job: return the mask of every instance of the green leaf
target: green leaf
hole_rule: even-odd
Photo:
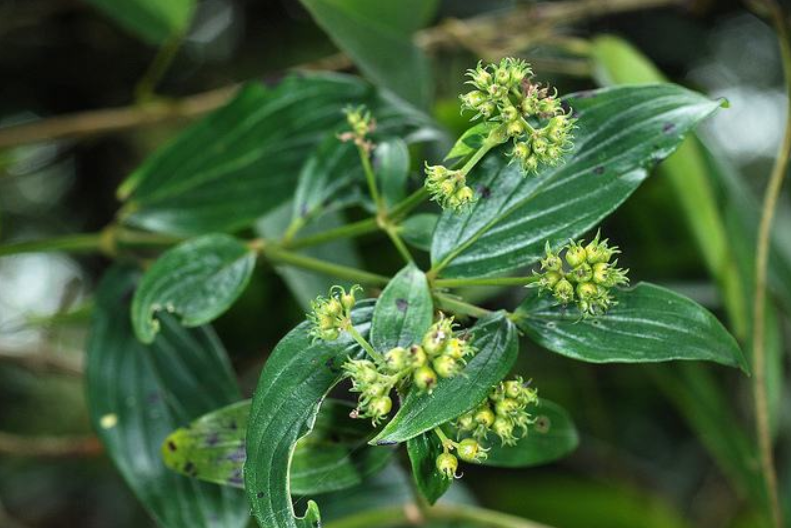
[[[160,451],[163,440],[173,430],[210,411],[238,400],[240,396],[230,364],[220,343],[209,327],[186,330],[169,317],[162,318],[162,331],[152,345],[146,347],[135,338],[128,314],[129,302],[138,274],[128,268],[114,267],[107,273],[99,286],[88,345],[87,374],[87,396],[91,421],[108,454],[134,493],[159,525],[166,528],[220,527],[225,528],[244,527],[249,519],[249,510],[243,494],[238,491],[188,479],[171,471],[163,464]]]
[[[491,444],[487,459],[482,464],[497,467],[530,467],[549,463],[564,457],[574,451],[580,442],[577,430],[572,420],[564,408],[541,397],[539,406],[531,411],[536,421],[529,429],[529,434],[520,440],[513,446],[502,446],[495,440]]]
[[[466,130],[457,140],[444,159],[449,160],[457,158],[465,158],[481,148],[485,140],[495,128],[499,127],[499,123],[484,121],[473,126]]]
[[[354,187],[355,183],[363,180],[363,170],[355,144],[341,142],[334,132],[328,134],[301,169],[294,199],[293,221],[304,224],[322,214],[359,201],[361,196]]]
[[[132,319],[136,335],[143,343],[152,343],[159,327],[156,315],[162,311],[179,314],[183,326],[192,327],[209,322],[227,310],[244,290],[254,269],[256,253],[236,239],[226,235],[208,235],[185,242],[164,253],[145,274],[134,296],[132,307]]]
[[[512,164],[506,155],[507,145],[491,151],[471,173],[470,184],[479,189],[479,199],[469,208],[461,213],[446,211],[437,226],[432,247],[433,268],[448,277],[482,276],[503,273],[534,263],[542,256],[545,242],[558,243],[578,236],[593,227],[625,201],[648,175],[650,168],[670,154],[693,126],[716,110],[719,103],[675,85],[664,84],[611,88],[572,95],[565,99],[579,118],[574,150],[560,166],[548,169],[536,176],[524,176],[518,164]]]
[[[443,453],[443,448],[439,439],[432,430],[407,440],[407,449],[412,469],[413,478],[417,489],[429,504],[433,505],[450,487],[452,480],[440,473],[436,466],[436,458]]]
[[[404,199],[407,191],[407,181],[410,165],[410,158],[407,144],[401,138],[391,138],[379,143],[373,153],[374,165],[378,183],[381,189],[381,193],[386,205],[392,207]]]
[[[432,81],[429,61],[423,52],[412,43],[410,33],[416,29],[414,22],[420,19],[419,13],[434,12],[437,1],[424,2],[413,0],[394,2],[375,2],[355,0],[301,0],[318,24],[328,33],[331,38],[359,67],[365,75],[378,85],[392,91],[403,99],[419,106],[426,107],[432,93]]]
[[[89,0],[87,1],[113,19],[125,29],[149,44],[156,45],[162,44],[167,40],[184,34],[188,28],[195,6],[196,0]]]
[[[534,289],[517,310],[517,326],[542,347],[575,359],[597,363],[620,362],[655,362],[675,360],[706,360],[748,371],[748,366],[736,341],[712,314],[692,300],[661,287],[646,283],[641,283],[630,289],[616,291],[614,297],[617,304],[604,314],[594,317],[582,318],[576,309],[559,306],[551,295],[540,294]]]
[[[383,353],[395,347],[407,347],[420,341],[433,322],[433,303],[427,280],[423,272],[411,264],[401,270],[388,284],[377,301],[374,312],[371,330],[371,345],[378,351]]]
[[[329,399],[322,406],[312,433],[297,442],[290,469],[291,491],[297,495],[324,493],[348,488],[361,484],[364,478],[383,469],[391,458],[392,450],[366,447],[366,441],[372,431],[367,422],[350,418],[348,413],[354,408],[351,403]],[[245,440],[251,401],[245,400],[205,415],[184,428],[179,429],[168,436],[162,448],[164,463],[174,471],[206,481],[244,489],[242,473],[246,459]]]
[[[362,357],[360,347],[345,334],[335,342],[314,341],[309,332],[311,323],[303,322],[286,335],[278,344],[266,363],[254,394],[246,441],[248,458],[245,467],[245,488],[255,517],[261,526],[313,528],[320,522],[318,506],[310,500],[304,517],[297,518],[292,504],[290,485],[288,476],[294,447],[298,440],[310,432],[327,393],[343,376],[341,366],[351,357]],[[373,311],[370,302],[362,301],[353,312],[353,321],[358,332],[367,336]]]
[[[430,251],[433,234],[439,219],[439,215],[430,213],[421,213],[408,218],[399,225],[399,233],[404,240],[412,246],[425,251]]]
[[[214,231],[230,231],[249,226],[256,219],[290,199],[297,185],[297,175],[305,160],[330,131],[337,130],[345,120],[342,110],[349,105],[366,104],[377,118],[378,129],[382,134],[403,135],[431,125],[428,118],[402,102],[378,93],[369,85],[353,77],[334,74],[312,74],[288,77],[273,90],[258,84],[249,84],[229,103],[186,130],[175,140],[150,156],[119,188],[119,195],[128,201],[122,212],[123,222],[139,228],[182,235],[201,234]]]
[[[479,404],[487,395],[493,386],[504,378],[512,367],[518,353],[518,343],[516,329],[503,313],[498,312],[480,320],[471,330],[473,338],[472,344],[479,350],[469,362],[461,374],[453,378],[441,379],[431,394],[410,391],[396,415],[370,443],[384,445],[403,442],[446,422],[455,418]]]

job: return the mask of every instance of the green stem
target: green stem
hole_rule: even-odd
[[[373,526],[380,528],[389,528],[407,525],[419,525],[431,521],[447,521],[473,524],[485,528],[550,528],[543,525],[514,516],[474,506],[457,504],[440,504],[420,510],[416,505],[410,503],[402,506],[386,507],[355,514],[327,524],[325,528],[369,528]]]
[[[262,254],[273,263],[281,263],[339,278],[371,285],[385,285],[391,280],[387,277],[358,269],[328,262],[298,254],[267,243],[260,244]]]
[[[376,179],[374,171],[370,161],[370,154],[365,147],[358,146],[358,150],[359,154],[366,178],[371,196],[375,204],[378,211],[380,212],[384,211],[384,204],[379,194],[376,183]]]
[[[432,283],[435,287],[442,288],[455,288],[471,286],[522,286],[531,284],[536,282],[541,278],[536,276],[529,276],[525,277],[478,277],[454,279],[435,279]]]
[[[26,253],[60,251],[75,253],[98,253],[103,250],[102,246],[104,235],[101,233],[92,233],[68,235],[46,239],[11,243],[6,245],[0,246],[0,257]]]
[[[470,304],[465,302],[440,293],[435,293],[434,298],[439,308],[444,309],[459,315],[464,315],[476,318],[481,318],[491,314],[493,312],[478,306]]]
[[[384,229],[396,248],[407,263],[415,262],[409,250],[400,237],[397,232],[395,228],[391,225],[386,225]]]
[[[370,343],[358,332],[352,324],[349,324],[347,330],[354,339],[368,354],[378,365],[384,365],[384,357],[374,349]]]
[[[500,142],[486,140],[483,144],[475,153],[464,165],[461,169],[462,174],[466,176],[475,166],[491,149],[500,144]],[[496,129],[490,135],[490,136],[495,133]]]
[[[448,438],[445,434],[440,427],[436,427],[432,430],[439,438],[445,452],[447,452],[454,446],[455,442]]]
[[[757,238],[755,273],[755,286],[753,308],[753,391],[756,426],[763,477],[769,498],[769,505],[774,528],[780,528],[784,525],[782,508],[780,504],[770,425],[766,375],[765,329],[766,317],[765,312],[769,257],[771,241],[771,230],[777,203],[788,166],[791,149],[791,105],[787,105],[785,133],[765,192]],[[766,9],[774,23],[777,32],[782,59],[787,96],[791,98],[791,32],[788,28],[786,14],[778,4],[772,1],[766,0],[755,5]]]
[[[402,201],[394,206],[388,213],[388,217],[393,220],[399,220],[424,202],[429,196],[429,194],[425,187],[422,187]]]
[[[140,80],[135,88],[135,95],[137,103],[143,103],[151,100],[154,94],[156,87],[166,73],[176,56],[183,42],[183,35],[179,34],[172,37],[167,41],[163,45],[158,51],[149,67]]]
[[[371,233],[375,232],[379,230],[379,226],[375,218],[369,218],[361,221],[349,224],[312,235],[299,238],[285,242],[282,246],[291,249],[296,249],[318,245],[326,243],[343,238],[349,238]]]

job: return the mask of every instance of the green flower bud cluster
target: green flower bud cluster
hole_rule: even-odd
[[[488,456],[489,449],[483,447],[477,439],[473,438],[465,438],[459,442],[447,441],[443,441],[443,452],[436,458],[435,462],[437,470],[446,478],[460,478],[461,475],[457,474],[459,459],[465,462],[472,463],[482,463]],[[456,453],[454,456],[450,451],[455,449]]]
[[[384,353],[381,365],[368,360],[351,360],[344,365],[345,372],[352,380],[352,392],[359,392],[358,409],[353,413],[353,417],[372,418],[375,424],[388,415],[392,407],[392,401],[388,395],[394,388],[411,386],[420,391],[431,393],[440,378],[451,378],[460,373],[466,363],[466,359],[475,353],[468,334],[454,335],[454,320],[440,313],[440,317],[421,338],[420,342],[407,348],[396,347]]]
[[[308,320],[312,323],[311,334],[316,341],[320,339],[330,341],[336,340],[339,336],[341,331],[348,329],[351,324],[351,311],[356,302],[355,293],[363,290],[359,285],[355,285],[347,292],[343,287],[335,285],[330,290],[328,297],[319,297],[311,303],[311,312],[308,316]]]
[[[510,155],[514,161],[518,161],[526,174],[536,173],[541,165],[553,166],[559,164],[565,153],[571,149],[576,119],[571,118],[571,111],[564,110],[555,91],[530,82],[532,71],[526,61],[506,57],[500,63],[483,66],[480,62],[475,69],[468,70],[469,82],[475,89],[461,96],[462,109],[477,112],[472,119],[482,118],[487,121],[501,123],[508,137],[512,138],[513,146]]]
[[[344,142],[352,141],[359,147],[370,153],[375,145],[368,139],[368,135],[376,129],[376,121],[364,105],[357,107],[348,107],[344,109],[348,125],[352,130],[343,132],[338,135],[339,139]]]
[[[458,417],[454,424],[460,437],[469,433],[474,439],[483,440],[491,432],[500,438],[502,445],[513,445],[528,433],[528,426],[533,423],[533,418],[526,410],[529,405],[536,405],[538,401],[537,390],[530,387],[520,376],[512,380],[501,382],[492,389],[486,399],[474,409]]]
[[[538,280],[530,287],[538,287],[540,291],[550,291],[561,304],[575,303],[584,316],[589,316],[602,314],[615,304],[611,294],[611,288],[628,284],[628,270],[617,268],[617,260],[611,261],[612,257],[620,252],[618,248],[608,246],[608,240],[600,240],[600,232],[596,236],[587,246],[581,241],[577,242],[571,241],[556,252],[551,251],[548,241],[545,248],[546,256],[541,261],[541,273],[533,271]],[[559,256],[565,251],[564,257]]]
[[[441,165],[431,166],[426,164],[425,171],[426,177],[424,185],[429,192],[432,200],[438,202],[443,209],[450,209],[457,210],[472,202],[474,197],[474,193],[471,187],[466,184],[466,175],[460,170],[451,170]]]

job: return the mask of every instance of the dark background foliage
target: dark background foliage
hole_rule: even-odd
[[[525,345],[518,368],[573,414],[581,433],[581,447],[570,457],[552,465],[528,470],[469,468],[463,481],[482,504],[562,528],[677,527],[757,527],[751,494],[728,479],[705,446],[730,431],[705,431],[703,442],[684,419],[685,404],[670,381],[684,366],[608,366],[581,364]],[[150,521],[91,438],[79,369],[92,289],[109,261],[101,257],[52,253],[21,255],[0,262],[0,526],[53,527],[150,526]],[[612,32],[635,44],[673,80],[713,96],[727,96],[732,106],[704,126],[701,135],[722,160],[734,169],[749,190],[761,190],[782,133],[784,100],[779,55],[772,30],[737,2],[712,0],[585,20],[563,30],[563,34],[583,37]],[[131,103],[133,89],[156,53],[89,5],[77,0],[0,0],[0,124]],[[0,236],[4,242],[99,230],[112,221],[118,205],[115,188],[151,151],[169,140],[184,124],[171,122],[77,141],[44,142],[0,151]],[[330,55],[336,49],[297,1],[203,0],[184,45],[157,90],[162,97],[177,98],[249,78],[273,85],[289,67]],[[626,249],[621,264],[631,269],[633,281],[649,280],[678,289],[724,317],[721,298],[710,278],[667,178],[652,178],[603,226],[609,237]],[[259,266],[243,298],[214,325],[230,354],[245,395],[250,394],[269,350],[305,313],[269,266]],[[457,99],[464,70],[478,60],[476,53],[457,44],[433,54],[432,64],[437,91],[432,113],[455,134],[463,130],[466,121],[457,114]],[[749,386],[737,371],[706,365],[726,390],[733,430],[751,435]],[[551,64],[552,51],[540,46],[525,51],[527,60],[537,59],[538,77],[554,82],[562,93],[595,86],[588,76],[569,75]],[[376,236],[358,241],[367,269],[388,274],[397,272],[397,255],[385,239]],[[75,440],[76,452],[64,457],[58,448],[44,457],[20,456],[26,435],[64,435]],[[512,7],[512,1],[444,0],[433,22]],[[486,293],[484,305],[513,307],[524,294],[512,291]],[[781,210],[776,226],[787,248],[790,239],[786,211]],[[786,454],[780,445],[781,476],[788,478]],[[54,373],[43,373],[41,358],[57,363]],[[41,318],[66,311],[72,315],[42,324]],[[789,428],[787,413],[780,412],[780,431]]]

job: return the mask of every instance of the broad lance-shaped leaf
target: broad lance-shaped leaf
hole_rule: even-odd
[[[131,314],[135,332],[139,339],[145,343],[152,343],[159,327],[157,313],[163,311],[180,315],[183,326],[191,327],[209,322],[227,310],[244,290],[254,269],[256,257],[255,252],[236,239],[227,235],[208,235],[185,242],[163,254],[145,274],[134,296]]]
[[[492,440],[488,444],[490,448],[487,459],[481,463],[485,465],[497,467],[530,467],[549,463],[564,457],[574,451],[579,443],[579,436],[576,427],[567,412],[560,406],[541,397],[539,407],[527,409],[536,421],[529,427],[529,433],[518,441],[515,446],[502,446],[497,437],[491,436]]]
[[[432,431],[427,431],[407,441],[407,450],[409,457],[416,488],[429,504],[433,505],[450,487],[452,480],[440,473],[436,466],[436,459],[443,451],[442,445],[436,434]]]
[[[445,211],[435,231],[432,249],[432,266],[446,277],[484,276],[503,273],[535,263],[543,254],[545,240],[557,245],[592,228],[624,202],[648,175],[650,169],[674,150],[692,127],[716,110],[720,103],[675,85],[663,84],[612,88],[571,95],[566,100],[579,119],[574,142],[575,148],[558,167],[547,169],[537,176],[523,175],[518,163],[511,163],[506,153],[510,146],[503,146],[488,154],[470,175],[470,184],[477,189],[478,201],[462,212]]]
[[[315,528],[320,522],[318,507],[313,501],[308,501],[305,517],[297,518],[292,504],[289,478],[289,469],[295,444],[312,430],[320,407],[328,391],[343,378],[342,365],[350,358],[361,357],[363,353],[358,345],[344,333],[338,340],[333,342],[315,341],[310,334],[310,323],[303,321],[280,341],[267,361],[254,394],[246,441],[248,458],[244,469],[245,487],[255,518],[262,527],[295,528]],[[353,320],[356,328],[363,335],[367,335],[373,310],[370,302],[361,302],[353,312]]]
[[[499,382],[508,374],[516,359],[518,352],[518,342],[516,329],[503,313],[499,312],[481,319],[471,330],[473,339],[472,344],[478,351],[460,374],[452,378],[440,379],[432,394],[411,390],[407,395],[399,411],[377,436],[372,440],[370,444],[384,445],[404,442],[459,416],[479,404],[486,396],[494,385]]]
[[[170,470],[162,462],[161,449],[163,441],[171,431],[210,411],[239,400],[240,396],[230,364],[220,343],[209,327],[186,330],[168,315],[162,318],[162,330],[152,345],[146,347],[135,338],[128,313],[130,300],[138,275],[137,271],[115,266],[107,273],[99,286],[88,345],[87,374],[87,396],[91,421],[108,454],[131,489],[159,525],[165,528],[244,528],[249,521],[249,507],[241,491],[189,479]],[[184,471],[195,471],[189,460],[185,461]]]
[[[326,136],[344,123],[343,107],[366,104],[377,119],[377,132],[386,135],[407,136],[418,131],[434,130],[429,119],[413,108],[391,96],[378,93],[373,87],[357,78],[335,74],[311,74],[288,77],[275,88],[270,89],[260,84],[247,84],[230,103],[189,128],[173,141],[150,156],[119,188],[119,195],[127,201],[122,213],[123,223],[153,231],[189,235],[218,231],[231,231],[248,226],[256,219],[290,199],[296,187],[299,170],[315,148]]]
[[[291,493],[297,495],[324,493],[349,488],[361,484],[366,477],[383,469],[391,458],[393,451],[389,449],[367,447],[366,443],[372,432],[369,422],[350,418],[349,413],[354,407],[350,402],[328,399],[322,406],[312,432],[297,443],[290,468]],[[246,458],[245,440],[251,400],[244,400],[203,416],[186,427],[175,431],[163,442],[162,451],[165,464],[174,471],[206,481],[244,489],[243,468]]]
[[[706,360],[748,371],[748,366],[738,344],[713,314],[693,301],[667,289],[647,283],[641,283],[631,289],[615,290],[614,297],[617,304],[602,315],[582,319],[577,308],[559,306],[552,296],[532,291],[516,312],[518,327],[540,345],[555,352],[575,359],[597,363],[620,362],[630,363],[678,360]]]
[[[408,218],[399,225],[399,234],[407,243],[416,248],[426,251],[430,251],[433,234],[439,219],[439,215],[428,213],[421,213]]]
[[[431,294],[425,274],[412,264],[401,270],[388,284],[377,301],[374,312],[371,330],[371,345],[378,351],[383,353],[397,346],[406,347],[419,342],[433,322],[433,306]]]

